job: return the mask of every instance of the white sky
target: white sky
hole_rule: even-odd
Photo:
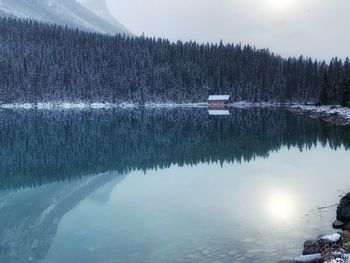
[[[174,41],[179,40],[194,40],[200,42],[217,42],[221,39],[225,42],[248,43],[259,48],[268,48],[279,54],[296,56],[303,55],[326,60],[334,56],[344,58],[350,55],[350,0],[105,0],[114,16],[132,32],[137,35],[144,33],[148,36],[164,37]]]

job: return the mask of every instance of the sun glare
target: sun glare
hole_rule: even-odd
[[[267,0],[270,7],[271,8],[275,10],[281,11],[283,10],[287,10],[294,7],[296,4],[296,0]]]
[[[291,218],[295,215],[295,201],[294,201],[292,196],[287,193],[282,192],[278,192],[270,195],[268,201],[268,211],[273,218],[278,220],[285,221],[286,221]]]

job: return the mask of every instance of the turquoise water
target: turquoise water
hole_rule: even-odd
[[[0,111],[0,154],[1,158],[0,181],[0,262],[273,262],[301,254],[303,240],[332,231],[330,225],[335,216],[334,207],[341,195],[350,191],[348,161],[349,163],[350,130],[299,116],[280,109],[232,109],[229,116],[209,116],[205,109],[187,109],[88,111]],[[330,206],[327,210],[316,208]]]

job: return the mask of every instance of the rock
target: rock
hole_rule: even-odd
[[[317,241],[313,240],[306,240],[304,243],[304,249],[302,253],[302,255],[309,255],[316,254],[321,252],[321,248],[319,243]]]
[[[341,229],[345,227],[346,224],[343,222],[339,220],[335,220],[332,225],[333,227],[333,228],[337,229]]]
[[[342,228],[342,230],[346,231],[350,231],[350,222],[349,224],[345,224]]]
[[[334,234],[325,236],[318,236],[316,240],[306,240],[304,243],[304,249],[302,255],[310,255],[314,254],[321,253],[324,248],[335,248],[339,244],[341,237],[342,236],[338,233]]]
[[[344,222],[346,224],[350,223],[350,193],[347,194],[347,195],[342,198],[337,208],[337,220]]]
[[[320,251],[321,251],[327,248],[335,248],[338,246],[339,242],[339,239],[338,241],[334,241],[328,238],[329,237],[324,237],[319,240],[317,240],[317,243],[319,247]]]
[[[316,242],[313,246],[305,247],[302,253],[302,255],[311,255],[316,254],[321,252],[321,248],[320,247]]]
[[[309,247],[315,244],[317,242],[315,240],[309,239],[310,240],[306,240],[303,245],[305,247],[303,248]]]
[[[295,258],[295,262],[298,263],[320,263],[324,262],[324,260],[321,255],[321,254],[317,253],[319,254],[305,255]]]

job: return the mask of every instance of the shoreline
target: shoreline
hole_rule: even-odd
[[[114,109],[126,109],[142,107],[147,108],[178,108],[176,107],[191,108],[206,107],[209,105],[206,103],[185,103],[181,104],[177,103],[147,103],[143,105],[140,105],[136,103],[130,103],[126,102],[122,103],[104,103],[96,102],[92,103],[80,102],[45,102],[43,103],[16,103],[0,104],[0,109],[23,110],[30,110],[34,109],[41,110],[82,110],[91,109],[95,110]]]
[[[331,234],[327,235],[324,233],[320,235],[314,239],[309,239],[304,242],[303,245],[302,255],[297,257],[292,260],[283,261],[279,261],[279,263],[346,263],[350,263],[350,193],[349,193],[342,197],[340,201],[337,205],[336,214],[336,220],[332,223],[333,230]]]
[[[286,106],[286,107],[289,111],[308,116],[308,117],[322,120],[331,123],[335,125],[345,126],[349,126],[350,124],[350,108],[347,108],[339,106],[340,105],[334,106],[320,106],[296,105],[292,105],[290,106]]]
[[[141,107],[148,108],[208,108],[209,104],[205,102],[193,103],[163,103],[149,102],[142,105],[135,103],[130,103],[126,102],[122,103],[105,103],[97,102],[93,103],[79,102],[44,102],[42,103],[16,103],[0,104],[0,109],[7,110],[55,110],[89,110],[128,109]],[[331,123],[335,125],[348,126],[350,125],[350,108],[342,107],[338,105],[334,106],[322,106],[304,105],[300,103],[287,103],[265,102],[251,102],[242,101],[238,102],[234,102],[227,105],[226,108],[250,108],[254,107],[269,108],[283,108],[295,113],[307,116],[311,118],[319,119]]]
[[[122,108],[126,109],[131,108],[137,108],[141,107],[146,108],[208,108],[209,104],[206,102],[191,103],[155,102],[148,102],[142,105],[137,103],[127,102],[118,103],[98,102],[91,102],[93,103],[85,102],[57,102],[53,101],[51,102],[25,103],[6,103],[0,104],[0,109],[25,110],[30,110],[34,109],[41,110],[67,110],[102,109],[113,109]],[[258,103],[242,101],[240,102],[236,102],[225,105],[225,108],[239,108],[262,107],[281,107],[282,104],[267,102],[262,102]]]

